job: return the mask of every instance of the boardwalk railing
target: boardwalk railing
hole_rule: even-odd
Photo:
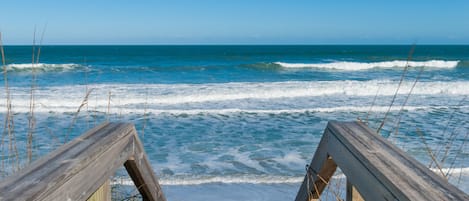
[[[361,122],[339,122],[331,121],[327,126],[303,182],[297,195],[296,201],[318,200],[322,192],[338,166],[347,177],[347,200],[370,200],[374,201],[383,200],[419,200],[424,201],[433,200],[437,201],[448,200],[469,200],[469,196],[433,172],[381,137]]]
[[[166,201],[164,196],[147,158],[142,145],[132,124],[116,123],[107,123],[93,129],[46,156],[36,161],[26,168],[0,182],[0,200],[55,200],[59,201],[78,200],[110,200],[108,181],[117,169],[124,165],[132,180],[142,196],[143,200],[156,201]],[[347,200],[469,200],[469,196],[440,177],[371,130],[364,124],[357,122],[329,122],[295,200],[302,201],[318,200],[333,174],[339,166],[347,178]]]
[[[142,145],[132,124],[118,123],[106,123],[91,130],[46,156],[34,162],[28,167],[0,182],[0,200],[52,200],[63,201],[88,200],[92,195],[101,194],[108,194],[108,192],[100,192],[110,188],[104,188],[109,179],[120,166],[124,165],[128,173],[142,196],[143,200],[156,201],[164,201],[166,200],[159,185],[158,181],[149,163]],[[111,199],[104,195],[105,199]]]

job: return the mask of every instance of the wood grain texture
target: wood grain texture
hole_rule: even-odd
[[[71,142],[64,145],[48,155],[36,161],[29,166],[18,173],[7,178],[0,183],[0,200],[55,200],[59,201],[68,200],[86,200],[106,181],[113,175],[115,171],[125,163],[130,158],[134,158],[137,149],[143,150],[141,143],[137,143],[138,149],[135,143],[138,139],[135,128],[132,124],[119,123],[106,123],[89,131]],[[159,185],[152,171],[144,175],[154,178],[152,185],[159,189]],[[158,200],[158,197],[153,196],[151,200]],[[144,153],[140,151],[139,154]]]
[[[338,122],[333,121],[329,122],[316,152],[310,166],[315,172],[326,171],[327,167],[324,167],[325,157],[332,157],[332,159],[343,172],[347,178],[364,200],[420,200],[424,201],[431,200],[469,200],[469,196],[427,168],[395,146],[390,143],[363,124],[358,122]],[[300,188],[296,201],[308,201],[307,192],[315,192],[314,186],[309,185],[309,189],[306,188],[306,176],[305,180]],[[313,177],[315,182],[318,182],[318,178]],[[318,189],[320,194],[322,189]]]
[[[165,197],[161,188],[158,183],[158,179],[154,174],[148,159],[143,148],[143,146],[138,138],[135,138],[135,145],[134,156],[130,158],[126,161],[124,165],[129,175],[142,196],[143,200],[151,200],[166,201]]]

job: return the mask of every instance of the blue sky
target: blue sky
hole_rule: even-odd
[[[445,1],[441,0],[387,1],[357,0],[342,1],[286,0],[282,1],[272,0],[180,0],[153,1],[109,0],[54,1],[50,0],[32,1],[16,0],[0,2],[0,30],[3,34],[4,44],[31,44],[34,27],[37,26],[39,32],[47,24],[44,41],[45,44],[412,44],[469,44],[469,0]]]

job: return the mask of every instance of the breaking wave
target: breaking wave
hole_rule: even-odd
[[[89,103],[97,108],[106,108],[109,103],[107,95],[112,91],[112,105],[130,113],[145,109],[142,105],[147,105],[146,111],[154,113],[242,113],[285,113],[352,111],[368,111],[370,107],[361,107],[372,103],[354,104],[347,106],[332,104],[331,100],[344,101],[343,97],[359,97],[372,99],[378,91],[380,96],[392,96],[396,91],[398,81],[374,80],[372,81],[334,81],[312,82],[307,81],[289,82],[228,83],[218,84],[150,84],[146,85],[136,84],[107,84],[89,85],[88,89],[93,89],[91,95],[94,99]],[[53,111],[60,112],[68,112],[75,111],[83,99],[85,86],[77,85],[56,87],[40,88],[35,91],[36,111],[41,112]],[[469,94],[469,81],[455,81],[453,82],[421,82],[416,85],[412,94],[427,97],[465,96]],[[30,88],[12,87],[11,91],[13,108],[17,112],[29,111],[30,93]],[[413,82],[403,82],[397,94],[406,96],[412,88]],[[279,107],[271,108],[261,107],[266,101],[279,106],[286,104],[299,106],[292,108]],[[416,107],[409,106],[403,109],[413,110],[430,109],[438,105],[421,105],[417,103]],[[311,98],[320,101],[328,101],[330,105],[313,105],[307,104]],[[374,106],[372,111],[385,111],[387,107],[381,106]],[[4,111],[4,103],[0,103],[0,112]],[[0,93],[0,99],[4,99],[4,93]]]
[[[118,111],[111,111],[114,112],[118,112],[121,114],[138,114],[149,113],[157,115],[195,115],[206,114],[217,115],[240,114],[292,114],[315,113],[353,112],[374,112],[383,113],[388,110],[389,106],[350,106],[328,107],[309,108],[299,109],[267,109],[263,110],[234,108],[226,109],[163,109],[141,108],[128,107],[120,105],[117,106]],[[408,111],[425,111],[442,110],[455,108],[468,110],[469,106],[407,106],[403,107],[397,106],[391,108],[390,111],[397,111],[401,110]],[[68,107],[48,107],[40,105],[35,108],[36,113],[58,112],[61,113],[72,113],[76,112],[77,107],[70,106]],[[29,112],[30,108],[26,106],[15,106],[13,111],[20,113],[25,113]],[[0,104],[0,113],[6,112],[4,104]],[[101,103],[99,107],[106,107]]]
[[[35,71],[42,72],[51,72],[70,71],[76,69],[82,68],[86,67],[78,64],[71,63],[61,64],[52,64],[42,63],[34,64],[34,65],[30,63],[23,63],[21,64],[10,64],[6,65],[7,70],[15,72],[31,71],[34,69]]]
[[[230,176],[192,176],[168,178],[161,178],[159,182],[162,185],[196,185],[212,183],[238,184],[240,183],[261,184],[273,184],[296,183],[300,183],[303,179],[303,177],[274,176],[266,175],[234,175]],[[124,178],[115,178],[111,184],[129,185],[133,185],[132,179]]]
[[[284,68],[317,68],[321,69],[342,70],[351,71],[362,70],[366,70],[376,68],[403,68],[407,66],[412,67],[440,68],[454,68],[458,66],[459,61],[432,60],[424,61],[410,61],[410,62],[399,60],[395,60],[393,61],[371,62],[348,62],[344,61],[340,62],[324,63],[294,63],[276,62],[274,63]]]

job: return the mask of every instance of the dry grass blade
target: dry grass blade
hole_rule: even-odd
[[[416,129],[416,133],[418,134],[421,139],[421,140],[425,146],[425,148],[428,154],[431,158],[432,161],[436,164],[439,171],[443,177],[443,178],[447,179],[447,178],[444,173],[434,154],[431,150],[426,141],[422,133],[419,129]]]
[[[446,174],[446,175],[449,179],[449,176],[451,172],[455,167],[456,162],[457,158],[461,152],[462,149],[464,148],[465,144],[466,143],[469,136],[469,132],[467,132],[458,150],[458,152],[451,163]],[[459,181],[461,177],[461,173],[459,179]]]
[[[90,115],[89,104],[86,104],[86,121],[87,127],[89,130],[90,126]],[[88,92],[88,71],[85,71],[84,73],[85,79],[84,78],[85,82],[85,93]],[[85,67],[86,65],[86,57],[85,58],[83,63]]]
[[[444,163],[451,147],[455,139],[456,135],[455,129],[454,128],[450,135],[450,136],[446,138],[446,137],[446,133],[450,124],[455,116],[456,110],[457,109],[453,110],[443,131],[443,132],[442,136],[444,137],[448,140],[440,148],[437,152],[437,155],[439,155],[443,148],[444,146],[445,148],[445,152],[444,150],[443,156],[441,160],[441,163]],[[466,100],[467,96],[466,96],[457,104],[456,108],[458,108],[463,105],[463,104]]]
[[[148,88],[146,91],[146,98],[144,106],[143,123],[142,128],[141,134],[143,140],[144,138],[144,133],[147,121],[147,117],[148,101]]]
[[[380,90],[382,88],[379,86],[375,96],[374,97],[374,98],[370,107],[369,111],[368,111],[365,119],[365,123],[368,125],[369,120],[369,116],[372,110],[372,109],[374,106]]]
[[[2,154],[1,161],[1,169],[4,170],[5,170],[4,164],[5,158],[5,152],[3,150],[5,137],[4,132],[2,135],[0,147],[0,150]],[[3,46],[1,40],[1,31],[0,33],[0,47],[2,63],[2,66],[4,70],[4,76],[5,74],[6,69],[5,60]],[[6,121],[5,123],[4,127],[5,129]],[[4,173],[4,171],[1,171],[1,173]]]
[[[409,63],[412,59],[413,54],[415,49],[415,45],[413,45],[408,55],[408,58],[407,58],[405,67],[400,79],[398,86],[390,104],[380,125],[377,130],[378,135],[379,134],[386,121],[392,107],[394,103],[401,86],[407,73],[409,67]]]
[[[30,98],[30,102],[28,122],[28,126],[27,147],[27,153],[28,163],[32,163],[33,153],[33,136],[35,129],[36,122],[35,119],[35,112],[34,114],[35,106],[35,99],[36,77],[36,69],[35,67],[39,64],[40,54],[45,31],[45,27],[44,27],[39,44],[39,47],[37,47],[37,55],[36,52],[36,28],[35,26],[34,32],[32,50],[32,56],[31,77],[32,75],[31,81]]]
[[[445,148],[445,151],[440,161],[440,164],[444,164],[449,155],[449,152],[450,150],[453,146],[454,141],[455,141],[457,136],[457,132],[456,131],[459,127],[455,129],[451,132],[449,139],[448,137],[447,143],[444,144]]]
[[[68,142],[68,138],[71,133],[72,129],[78,118],[78,116],[81,110],[84,106],[88,104],[88,99],[90,95],[93,90],[94,89],[90,89],[86,94],[80,105],[77,110],[75,114],[70,125],[67,133],[65,137],[64,143]]]
[[[94,113],[93,117],[94,121],[94,126],[97,126],[98,108],[97,109],[98,101],[98,97],[96,94],[95,98],[95,102]]]
[[[8,159],[12,159],[9,157],[13,154],[13,162],[11,162],[13,171],[20,169],[19,162],[19,155],[18,150],[16,144],[16,138],[13,131],[14,129],[14,125],[12,112],[11,101],[11,96],[8,81],[8,76],[5,56],[3,43],[2,40],[2,35],[0,31],[0,49],[2,61],[4,80],[6,99],[6,106],[5,123],[4,125],[1,143],[2,149],[2,153],[4,153],[3,148],[5,140],[5,136],[8,136],[9,141],[8,146],[8,156],[2,155],[2,169],[5,170],[4,165],[5,157]]]
[[[107,122],[109,122],[110,116],[109,118],[110,114],[110,109],[111,101],[111,97],[112,95],[110,90],[108,94],[108,98],[107,113]]]
[[[39,44],[39,45],[36,57],[36,64],[40,63],[39,62],[39,60],[41,52],[43,41],[45,33],[47,26],[47,24],[45,24],[45,25],[42,32],[41,37]]]
[[[398,117],[395,123],[394,129],[393,130],[390,134],[390,137],[394,132],[394,136],[397,136],[399,131],[399,128],[401,120],[403,113],[405,105],[406,106],[409,99],[412,94],[413,91],[416,85],[420,79],[422,73],[424,69],[424,67],[421,67],[417,76],[414,82],[401,107],[398,113]]]
[[[36,26],[34,29],[32,51],[31,76],[31,80],[30,99],[29,112],[28,121],[28,125],[27,146],[27,153],[28,163],[32,163],[32,150],[33,136],[35,125],[34,115],[35,99],[34,93],[35,87],[35,79],[36,81],[35,74],[35,67],[36,61],[35,57],[36,41]]]
[[[5,56],[2,42],[1,35],[1,31],[0,33],[0,47],[2,63],[4,77],[5,85],[5,92],[7,96],[7,108],[8,110],[9,96],[8,86],[7,77],[7,69],[5,60]],[[1,161],[1,166],[2,170],[5,170],[5,164],[4,162],[6,158],[5,154],[6,152],[2,149],[4,148],[6,129],[8,121],[7,122],[8,116],[8,111],[5,118],[5,120],[4,127],[0,145],[1,147],[2,156]],[[5,173],[5,171],[2,171],[2,173]]]
[[[320,197],[318,188],[315,182],[314,181],[313,179],[314,190],[315,188],[315,194],[317,194],[318,198],[317,200],[319,201],[322,199]]]

